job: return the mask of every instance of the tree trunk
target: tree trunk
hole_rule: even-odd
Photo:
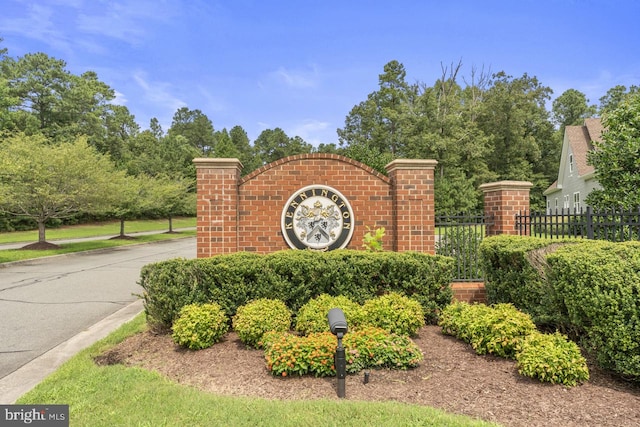
[[[43,221],[38,221],[38,241],[39,243],[44,242],[46,241],[45,236],[45,222]]]
[[[125,232],[124,234],[125,226],[125,221],[126,220],[122,219],[120,221],[120,237],[125,237]]]
[[[173,217],[169,216],[169,233],[172,233],[173,231],[172,222],[172,218]]]

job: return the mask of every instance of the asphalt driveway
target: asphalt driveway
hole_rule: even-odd
[[[122,313],[129,316],[142,310],[139,302],[134,304],[142,290],[137,283],[142,266],[150,263],[173,258],[196,258],[196,242],[195,237],[128,246],[104,250],[37,259],[0,267],[0,403],[12,403],[8,396],[15,397],[11,390],[6,390],[9,378],[26,365],[116,313]],[[13,377],[11,385],[17,381]]]

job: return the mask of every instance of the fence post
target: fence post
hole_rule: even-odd
[[[519,234],[516,225],[516,214],[518,211],[525,212],[529,212],[530,201],[529,200],[529,194],[530,190],[533,186],[532,182],[516,181],[502,181],[480,185],[480,189],[484,194],[484,212],[486,217],[493,217],[492,223],[486,225],[486,235],[490,236],[504,234]]]
[[[586,209],[586,218],[587,238],[590,239],[594,239],[594,228],[592,210],[591,206],[587,206]]]

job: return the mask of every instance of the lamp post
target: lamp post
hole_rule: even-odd
[[[344,398],[346,393],[346,359],[345,350],[342,344],[342,339],[347,332],[348,327],[344,313],[340,308],[331,308],[328,313],[327,316],[331,333],[337,336],[337,346],[334,360],[337,376],[337,396],[340,398]]]

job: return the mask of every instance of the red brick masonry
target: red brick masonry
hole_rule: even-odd
[[[384,249],[396,251],[417,251],[427,253],[435,253],[434,170],[437,162],[433,160],[413,159],[397,159],[386,166],[388,177],[361,163],[340,155],[315,153],[290,156],[266,165],[241,178],[242,165],[238,159],[206,158],[193,159],[197,170],[197,257],[202,258],[220,254],[243,251],[266,253],[289,248],[281,232],[281,214],[290,197],[304,187],[315,185],[328,186],[340,192],[349,202],[353,211],[353,234],[347,249],[361,249],[364,236],[368,230],[384,227],[386,231],[383,241]],[[530,182],[502,181],[481,185],[485,200],[485,214],[493,216],[493,222],[486,227],[486,236],[515,233],[515,212],[528,210]],[[483,283],[454,283],[453,288],[456,299],[472,302],[486,300]]]

